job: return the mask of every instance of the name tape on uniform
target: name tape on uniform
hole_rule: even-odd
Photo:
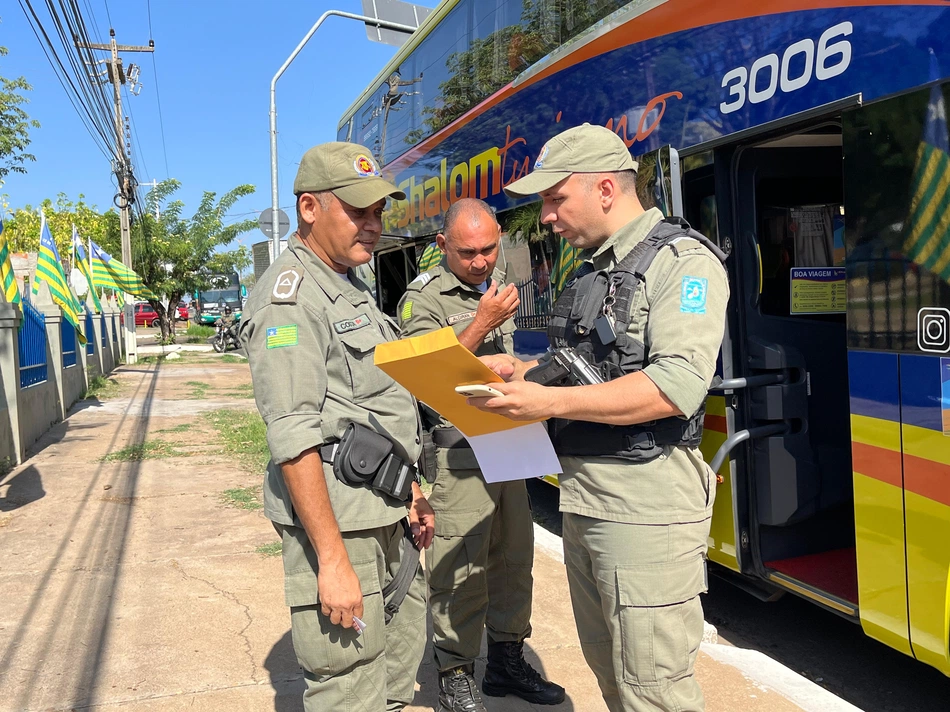
[[[451,326],[463,321],[474,319],[476,315],[477,311],[469,311],[447,316],[447,324]]]
[[[367,314],[363,313],[353,319],[342,320],[333,324],[334,329],[336,333],[341,334],[361,328],[362,328],[372,323]]]

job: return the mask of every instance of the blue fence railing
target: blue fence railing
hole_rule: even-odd
[[[113,343],[117,346],[119,342],[118,340],[119,338],[120,326],[119,321],[117,315],[113,314],[112,319],[112,327]]]
[[[85,323],[86,335],[87,339],[86,350],[87,355],[93,355],[95,352],[94,323],[92,312],[88,311],[86,312]]]
[[[101,343],[102,347],[106,347],[108,343],[107,339],[108,337],[108,332],[106,324],[106,318],[104,314],[100,314],[101,336]]]
[[[69,321],[64,318],[61,322],[61,335],[63,366],[65,368],[77,365],[77,342],[76,329]]]
[[[23,319],[21,327],[18,333],[18,347],[20,363],[20,386],[23,388],[47,381],[47,353],[45,316],[26,300],[21,303],[23,311]]]

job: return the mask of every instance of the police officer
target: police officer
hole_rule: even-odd
[[[523,642],[530,634],[533,552],[533,526],[524,480],[489,484],[484,481],[474,455],[459,431],[436,415],[431,433],[436,449],[436,473],[430,500],[439,522],[439,531],[427,556],[435,658],[440,672],[440,712],[477,712],[485,709],[473,676],[474,659],[479,655],[483,630],[488,629],[488,661],[482,689],[487,696],[502,696],[511,693],[538,704],[557,704],[564,700],[564,688],[544,680],[523,658]],[[398,307],[402,337],[415,336],[450,326],[456,333],[460,343],[477,355],[513,354],[514,315],[520,303],[515,285],[502,286],[502,274],[493,273],[499,254],[501,230],[490,207],[481,200],[464,199],[453,204],[446,213],[443,231],[435,240],[444,257],[440,265],[420,274],[409,286]]]
[[[425,587],[415,548],[406,545],[405,528],[419,548],[429,546],[435,518],[412,475],[421,450],[421,433],[417,419],[404,417],[417,409],[411,395],[372,364],[376,344],[397,338],[395,325],[377,309],[368,290],[352,269],[368,262],[381,234],[381,214],[388,196],[405,196],[382,177],[368,149],[349,143],[326,143],[305,152],[294,182],[299,226],[285,250],[266,272],[246,304],[239,332],[250,362],[257,405],[265,422],[271,458],[264,484],[264,510],[282,537],[286,603],[290,608],[294,649],[305,676],[304,708],[310,712],[333,710],[402,710],[413,698],[415,677],[425,646]],[[402,601],[386,598],[383,590],[398,579]]]
[[[658,209],[644,211],[636,195],[636,165],[621,138],[607,129],[586,124],[558,134],[543,147],[532,173],[506,187],[509,195],[521,197],[538,192],[543,200],[541,219],[574,247],[585,250],[586,261],[556,304],[549,333],[555,347],[570,346],[596,366],[607,383],[557,388],[523,380],[527,364],[492,356],[492,366],[511,381],[497,386],[505,396],[470,401],[483,409],[518,419],[552,418],[552,435],[563,466],[560,497],[565,559],[577,629],[586,660],[595,673],[609,710],[698,712],[705,707],[693,670],[704,627],[699,594],[706,590],[705,557],[716,479],[698,451],[705,397],[713,377],[724,328],[728,286],[718,249],[683,223],[663,221]]]

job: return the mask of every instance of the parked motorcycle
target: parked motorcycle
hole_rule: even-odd
[[[235,350],[240,348],[237,335],[238,327],[238,322],[234,321],[226,325],[222,318],[218,318],[215,322],[216,334],[208,339],[216,353],[221,353],[230,350]]]

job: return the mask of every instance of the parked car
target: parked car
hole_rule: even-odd
[[[149,303],[145,302],[137,302],[135,305],[135,324],[138,326],[149,326],[157,328],[160,324],[159,316]],[[179,303],[178,308],[178,322],[187,322],[189,318],[188,308],[184,305]],[[124,319],[120,316],[120,320],[124,324]]]

